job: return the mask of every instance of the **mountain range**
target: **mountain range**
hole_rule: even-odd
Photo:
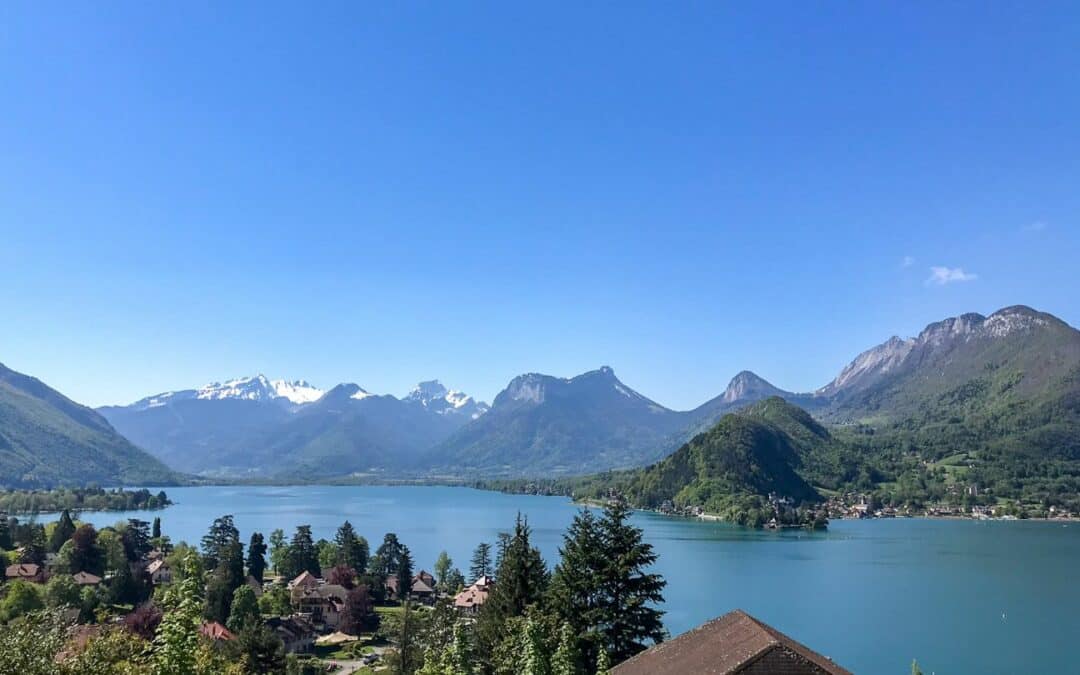
[[[1032,474],[1066,476],[1057,482],[1067,488],[1079,474],[1070,463],[1080,461],[1080,332],[1056,317],[1016,305],[988,315],[966,314],[932,323],[913,338],[893,337],[855,357],[832,381],[812,392],[787,392],[747,370],[737,374],[722,393],[691,410],[673,411],[628,387],[608,366],[570,378],[531,373],[514,377],[490,406],[434,381],[423,382],[403,398],[370,393],[356,384],[341,384],[324,391],[303,380],[271,380],[261,375],[149,396],[131,404],[90,411],[54,393],[34,399],[32,415],[23,396],[16,416],[14,404],[4,404],[0,430],[6,481],[24,483],[80,479],[73,464],[60,462],[45,473],[31,459],[64,449],[98,467],[86,480],[129,480],[133,466],[147,466],[147,475],[164,476],[160,462],[148,460],[136,445],[178,471],[202,475],[323,478],[353,475],[398,476],[557,476],[639,467],[656,463],[737,411],[762,400],[783,400],[806,411],[864,455],[883,458],[922,457],[929,463],[952,455],[975,467],[992,466],[995,476]],[[856,470],[850,466],[815,473],[814,483],[842,485]],[[64,444],[29,432],[41,426],[26,421],[45,415],[54,430],[67,430]],[[16,377],[9,374],[4,394],[12,399]],[[874,471],[890,471],[884,458]]]

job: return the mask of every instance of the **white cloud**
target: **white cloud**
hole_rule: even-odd
[[[916,260],[913,256],[908,255],[903,257],[901,263],[901,268],[906,268],[910,267],[915,264]]]
[[[952,268],[941,266],[934,266],[930,268],[930,274],[925,283],[929,285],[943,286],[955,282],[965,282],[972,281],[978,278],[977,274],[965,272],[962,268]]]
[[[1047,226],[1046,222],[1040,221],[1036,221],[1025,225],[1020,229],[1025,232],[1039,232],[1045,230]]]

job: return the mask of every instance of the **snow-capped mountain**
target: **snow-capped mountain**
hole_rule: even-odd
[[[449,390],[437,380],[432,380],[419,383],[409,392],[403,400],[416,403],[435,413],[442,415],[460,415],[465,416],[469,419],[476,419],[488,411],[490,407],[485,403],[474,399],[463,392],[455,390]]]
[[[260,373],[259,375],[209,383],[200,388],[165,392],[139,400],[127,407],[135,409],[145,409],[162,406],[184,400],[227,400],[270,401],[281,400],[296,405],[304,405],[318,400],[325,392],[315,387],[305,380],[270,380]]]

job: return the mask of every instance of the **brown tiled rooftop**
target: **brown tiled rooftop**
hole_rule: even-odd
[[[670,641],[659,644],[620,664],[611,670],[612,675],[726,675],[730,674],[779,675],[852,675],[849,671],[771,627],[740,610],[735,610],[685,633]]]

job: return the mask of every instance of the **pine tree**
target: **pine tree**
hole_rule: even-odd
[[[397,562],[400,557],[401,545],[395,533],[387,533],[384,537],[383,543],[378,547],[375,557],[370,561],[371,573],[382,579],[395,575],[397,572]]]
[[[235,527],[232,515],[225,515],[214,520],[207,533],[201,540],[204,569],[211,570],[217,568],[229,547],[235,542],[239,542],[239,530]]]
[[[306,570],[317,577],[321,574],[321,568],[316,547],[312,537],[310,525],[300,525],[296,529],[288,548],[288,560],[292,575],[296,575]]]
[[[531,531],[525,519],[518,513],[514,533],[507,542],[501,564],[496,573],[496,582],[488,599],[482,607],[478,621],[477,630],[481,653],[490,656],[507,636],[507,621],[512,618],[524,616],[527,608],[540,602],[546,589],[547,581],[547,569],[539,551],[532,546],[530,540]]]
[[[48,547],[50,552],[55,553],[59,551],[63,544],[70,540],[76,529],[69,512],[66,508],[61,514],[60,518],[53,531],[50,537]]]
[[[603,517],[598,521],[606,564],[601,577],[601,610],[603,619],[602,628],[605,649],[601,652],[616,665],[647,648],[646,641],[661,642],[665,636],[662,620],[663,612],[655,607],[663,602],[662,591],[666,583],[660,575],[644,571],[656,562],[657,557],[651,545],[644,542],[642,530],[627,523],[630,511],[626,503],[618,502],[605,507]]]
[[[398,586],[398,596],[400,600],[406,601],[410,598],[413,574],[413,560],[410,552],[407,546],[402,545],[399,552],[396,575]]]
[[[253,532],[251,536],[248,548],[248,557],[247,562],[248,574],[261,584],[263,582],[265,570],[267,565],[265,556],[267,549],[262,533],[257,532]]]
[[[505,556],[506,552],[511,540],[511,535],[507,532],[500,532],[497,534],[496,551],[496,555],[494,564],[494,568],[496,576]]]
[[[491,545],[485,542],[481,542],[476,548],[473,554],[470,566],[469,573],[470,581],[474,582],[482,576],[491,576],[493,571],[492,567],[491,552]]]
[[[603,641],[601,631],[607,620],[601,595],[603,590],[602,579],[609,565],[601,536],[599,524],[591,511],[582,509],[575,517],[564,537],[564,543],[560,549],[561,561],[556,567],[550,586],[548,604],[564,624],[570,627],[575,638],[575,652],[580,652],[580,665],[590,672],[595,665],[599,646]]]
[[[358,535],[350,522],[346,520],[337,531],[334,541],[338,548],[339,554],[338,562],[349,566],[359,574],[363,574],[367,569],[369,554],[369,548],[366,539]]]
[[[152,524],[151,531],[151,539],[161,539],[161,521],[160,517],[155,517]]]

